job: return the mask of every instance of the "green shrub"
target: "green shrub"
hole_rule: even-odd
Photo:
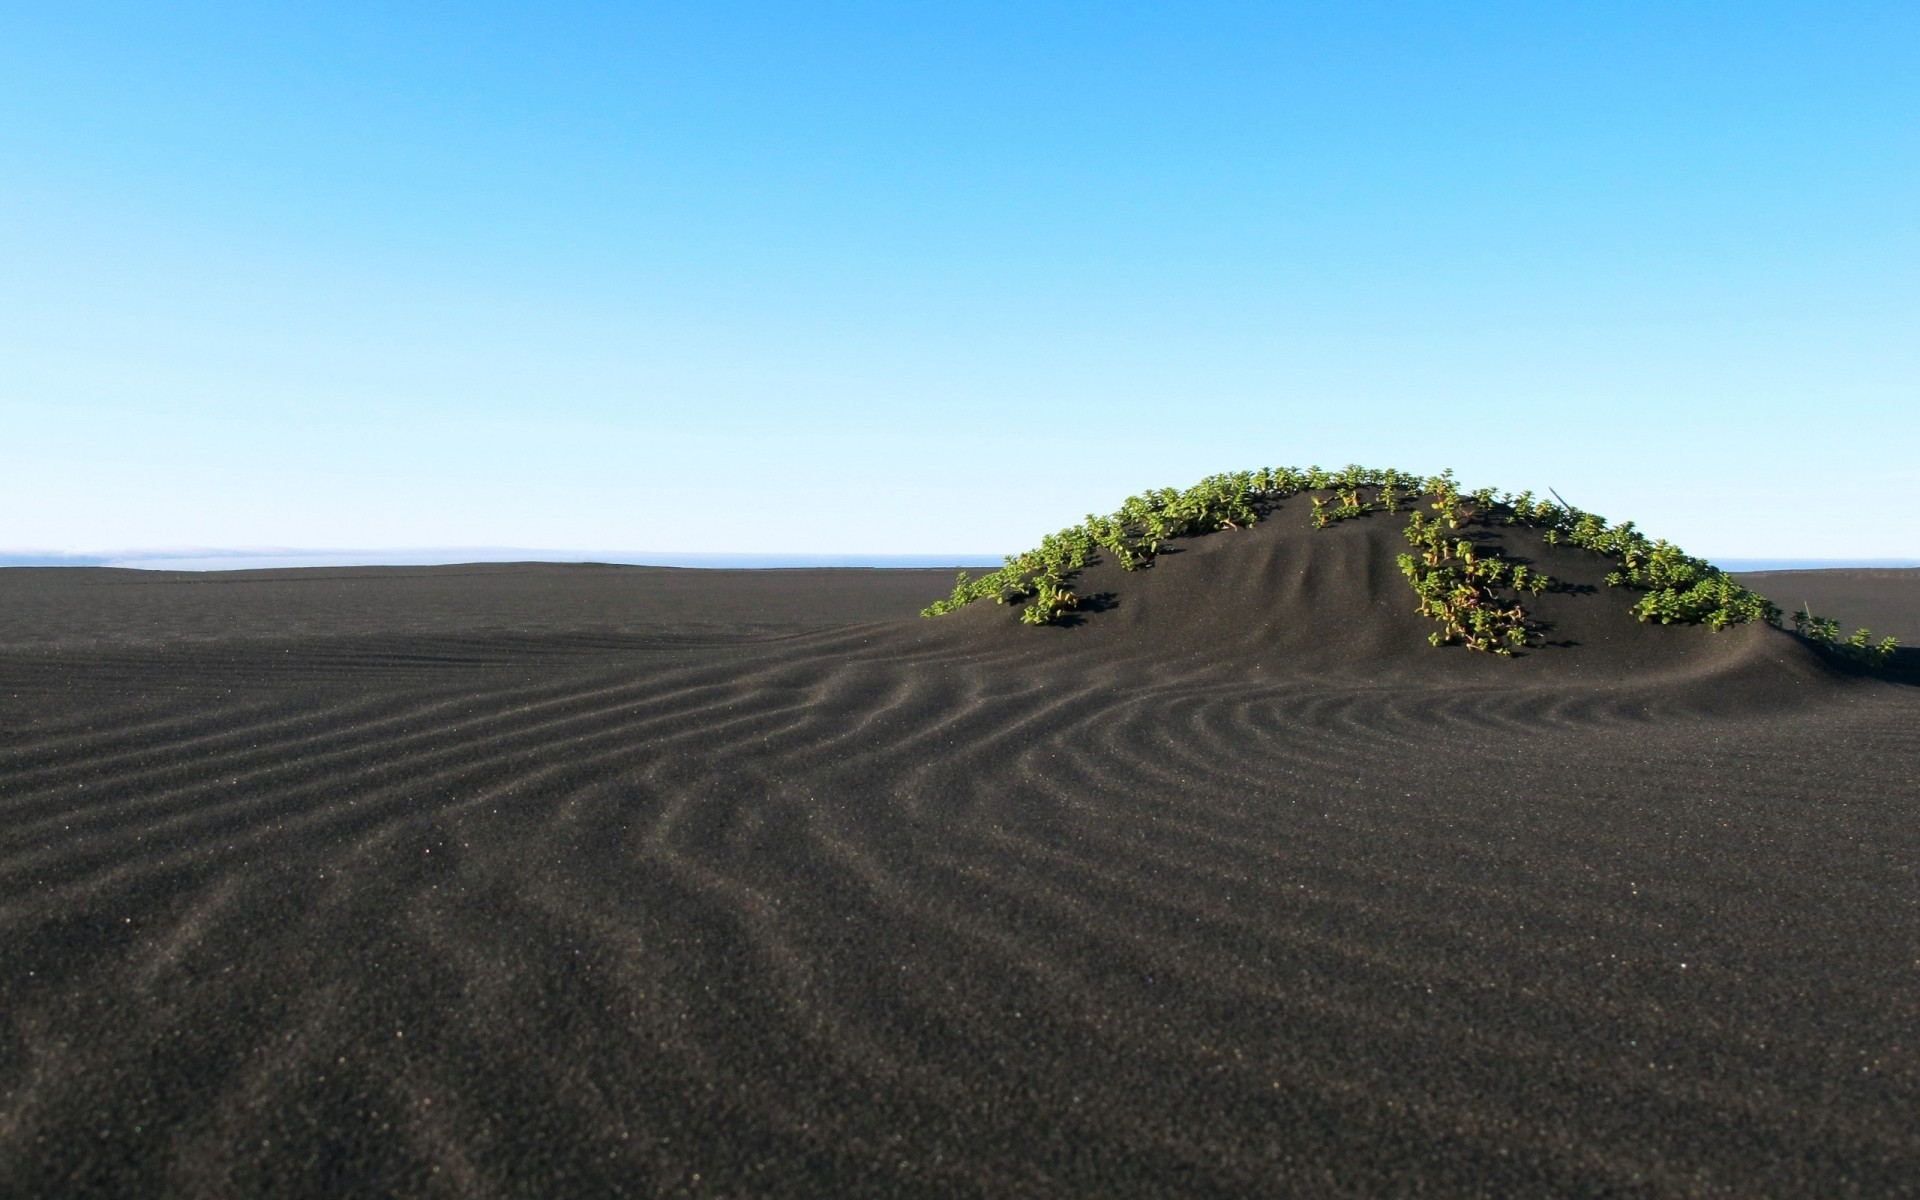
[[[1568,543],[1613,560],[1607,584],[1642,592],[1632,611],[1640,622],[1704,624],[1716,630],[1751,621],[1780,622],[1780,610],[1709,563],[1641,534],[1631,522],[1616,527],[1594,514],[1528,493],[1497,494],[1494,488],[1463,491],[1449,470],[1424,480],[1414,474],[1349,465],[1336,473],[1322,468],[1270,468],[1209,476],[1185,491],[1165,487],[1131,496],[1112,515],[1088,515],[1082,523],[1043,538],[1039,548],[1008,558],[1000,569],[974,579],[962,571],[950,596],[923,609],[923,616],[938,616],[985,598],[1003,604],[1025,603],[1019,619],[1028,624],[1054,624],[1081,604],[1069,585],[1074,575],[1100,554],[1129,572],[1151,566],[1169,540],[1254,525],[1264,511],[1295,495],[1308,494],[1315,528],[1415,504],[1404,533],[1416,552],[1398,558],[1422,612],[1440,626],[1429,641],[1508,655],[1527,642],[1529,624],[1521,595],[1538,595],[1553,583],[1543,574],[1505,560],[1464,532],[1473,521],[1538,528],[1550,544]],[[1806,613],[1795,619],[1803,635],[1823,646],[1879,663],[1892,658],[1893,639],[1871,645],[1864,629],[1842,644],[1835,625]]]
[[[1441,625],[1428,639],[1435,647],[1458,642],[1472,649],[1507,656],[1528,643],[1529,622],[1518,592],[1537,595],[1552,583],[1549,578],[1522,565],[1508,564],[1498,553],[1457,534],[1492,497],[1476,492],[1469,506],[1448,471],[1427,481],[1425,491],[1432,496],[1433,519],[1416,508],[1403,533],[1417,553],[1398,555],[1398,564],[1418,596],[1418,611]]]
[[[1866,627],[1859,628],[1843,643],[1839,638],[1839,624],[1835,619],[1817,617],[1804,601],[1803,608],[1792,617],[1796,630],[1800,635],[1824,650],[1834,653],[1843,658],[1878,667],[1888,665],[1898,648],[1898,640],[1890,636],[1876,643]]]
[[[1007,559],[1001,569],[975,579],[962,573],[951,596],[924,609],[922,616],[941,616],[976,600],[991,598],[1002,604],[1028,600],[1020,619],[1027,624],[1050,624],[1078,607],[1079,601],[1066,584],[1100,550],[1127,571],[1149,565],[1169,539],[1251,526],[1259,519],[1258,505],[1278,495],[1296,492],[1305,479],[1296,471],[1271,469],[1210,476],[1185,491],[1165,488],[1129,497],[1115,513],[1104,517],[1089,514],[1082,523],[1046,536],[1037,549]]]
[[[1532,504],[1524,523],[1546,525],[1547,541],[1557,543],[1562,540],[1615,560],[1616,568],[1606,576],[1607,584],[1645,592],[1632,611],[1643,622],[1707,624],[1716,631],[1755,620],[1778,624],[1781,610],[1704,560],[1686,554],[1670,542],[1649,539],[1630,522],[1614,527],[1598,515],[1560,506]]]

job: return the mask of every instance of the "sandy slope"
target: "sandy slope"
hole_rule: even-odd
[[[993,607],[930,623],[910,615],[951,576],[917,572],[699,572],[542,566],[157,577],[101,571],[0,571],[0,868],[0,1192],[157,1194],[1247,1195],[1252,1194],[1893,1195],[1920,1177],[1920,688],[1844,676],[1777,631],[1651,630],[1606,620],[1620,596],[1570,591],[1545,603],[1558,642],[1511,664],[1404,643],[1389,541],[1363,523],[1313,538],[1281,522],[1197,541],[1147,574],[1088,573],[1114,604],[1075,629],[1027,631]]]

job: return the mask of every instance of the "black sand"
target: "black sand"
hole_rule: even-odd
[[[1607,590],[1542,597],[1550,644],[1513,663],[1425,647],[1384,523],[1309,534],[1283,520],[1194,542],[1143,575],[1092,570],[1080,590],[1113,606],[1069,630],[1024,630],[992,606],[924,622],[912,614],[951,583],[950,572],[718,572],[538,566],[168,575],[76,569],[0,571],[0,1193],[159,1195],[1901,1195],[1920,1177],[1920,688],[1839,671],[1780,631],[1641,628]],[[1822,595],[1768,594],[1896,633],[1902,583],[1831,576]]]
[[[1877,636],[1895,636],[1903,646],[1920,647],[1920,568],[1862,568],[1741,573],[1738,578],[1747,586],[1769,597],[1789,615],[1810,604],[1816,615],[1833,618],[1841,622],[1843,636],[1864,625]]]

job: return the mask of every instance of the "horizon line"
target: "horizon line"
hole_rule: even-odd
[[[661,551],[577,550],[526,547],[440,546],[375,548],[217,547],[141,548],[87,553],[39,550],[0,550],[0,567],[87,567],[144,570],[203,571],[342,567],[429,566],[524,562],[739,569],[866,567],[912,569],[999,567],[1006,555],[982,553],[923,554],[880,554],[849,552]],[[1733,556],[1707,560],[1723,570],[1739,573],[1788,570],[1920,568],[1920,557],[1851,557]]]
[[[431,547],[347,548],[260,547],[239,549],[207,547],[137,548],[115,551],[73,552],[24,549],[0,551],[0,567],[85,567],[148,570],[202,571],[297,568],[461,565],[477,563],[545,562],[563,564],[729,568],[752,567],[876,567],[919,568],[1001,566],[1006,555],[985,553],[883,554],[851,552],[811,552],[590,550],[488,546],[437,546]]]

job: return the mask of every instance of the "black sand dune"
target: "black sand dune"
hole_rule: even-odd
[[[1546,643],[1513,663],[1429,647],[1392,562],[1398,526],[1364,520],[1312,535],[1279,519],[1189,542],[1145,574],[1090,569],[1077,590],[1107,605],[1074,628],[1029,630],[992,605],[925,622],[912,614],[951,583],[950,572],[713,572],[541,566],[170,575],[82,570],[0,572],[0,1193],[160,1195],[1904,1195],[1920,1172],[1920,687],[1838,671],[1784,632],[1642,628],[1571,562],[1540,561],[1575,590],[1541,598]]]

